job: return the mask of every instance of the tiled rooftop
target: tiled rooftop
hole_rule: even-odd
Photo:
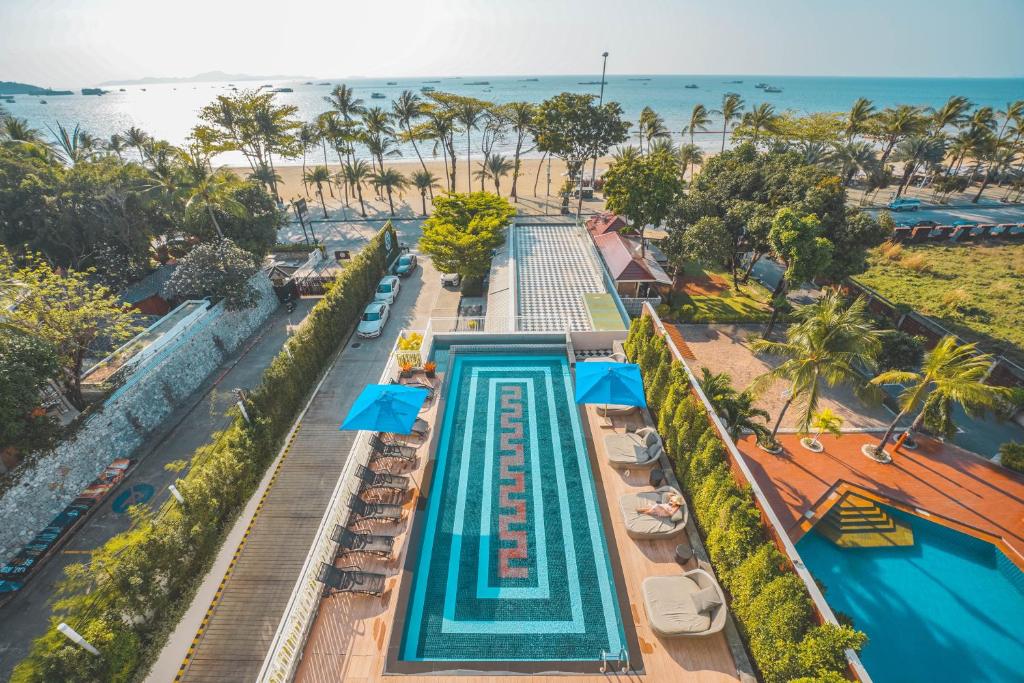
[[[571,224],[522,224],[515,226],[514,245],[517,281],[517,314],[523,318],[519,329],[529,331],[564,330],[567,326],[573,330],[590,330],[592,326],[583,297],[587,293],[606,293],[601,269],[579,229]]]

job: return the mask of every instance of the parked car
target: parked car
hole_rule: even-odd
[[[460,275],[457,273],[441,273],[441,283],[443,287],[447,287],[458,288],[461,281]]]
[[[380,280],[376,289],[374,299],[389,304],[394,304],[400,288],[400,281],[398,277],[394,276],[386,276]]]
[[[887,206],[888,209],[892,211],[917,211],[921,205],[921,201],[917,199],[907,198],[899,198],[890,202]]]
[[[393,269],[393,273],[400,277],[407,277],[417,268],[417,258],[415,254],[407,253],[400,256]]]
[[[362,338],[375,338],[380,336],[388,319],[390,307],[388,303],[381,301],[373,301],[364,310],[357,328],[357,335]]]

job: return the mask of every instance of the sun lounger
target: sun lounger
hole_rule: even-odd
[[[913,227],[909,239],[910,243],[918,243],[926,241],[928,239],[931,232],[931,228],[924,226]]]
[[[387,577],[383,574],[361,571],[356,567],[338,568],[323,561],[318,569],[316,580],[328,587],[330,593],[359,593],[377,596],[383,595]]]
[[[388,503],[368,503],[362,500],[358,494],[353,494],[349,502],[349,507],[355,516],[357,521],[371,520],[378,521],[396,522],[401,520],[403,512],[400,505]]]
[[[607,435],[604,440],[609,464],[616,468],[623,469],[638,467],[642,468],[653,466],[664,452],[660,437],[653,428],[645,427],[633,433]]]
[[[393,459],[402,461],[407,463],[415,461],[415,447],[391,443],[386,443],[377,435],[370,438],[370,444],[373,451],[371,458],[371,462],[384,459]]]
[[[401,378],[397,380],[392,379],[390,383],[410,387],[426,389],[428,391],[427,402],[433,399],[435,394],[434,387],[432,384],[425,380],[417,378]]]
[[[395,538],[391,536],[362,533],[352,531],[340,525],[336,525],[330,539],[339,544],[339,555],[349,553],[364,553],[376,555],[387,558],[391,557],[394,548]]]
[[[635,406],[631,406],[614,404],[599,404],[595,405],[596,411],[599,416],[610,418],[615,417],[623,417],[632,415],[639,412],[639,408]]]
[[[372,489],[376,488],[389,489],[402,492],[408,491],[410,480],[408,476],[392,474],[384,472],[377,472],[359,464],[357,467],[357,476],[361,481],[364,489]]]
[[[665,638],[686,637],[703,637],[721,632],[725,626],[727,609],[723,592],[713,577],[702,569],[694,569],[682,575],[649,577],[642,582],[642,592],[645,609],[651,629],[660,636]]]
[[[913,228],[904,226],[900,226],[894,228],[891,240],[898,243],[908,240],[911,236]]]
[[[685,503],[672,517],[661,517],[639,512],[639,509],[648,507],[654,504],[666,502],[671,495],[680,495],[679,491],[671,486],[662,486],[656,490],[620,496],[620,506],[626,531],[631,538],[649,540],[673,537],[683,532],[689,516]]]
[[[930,230],[930,239],[934,241],[948,239],[954,230],[954,226],[938,226]]]

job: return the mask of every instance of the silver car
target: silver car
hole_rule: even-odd
[[[400,279],[396,276],[387,276],[381,279],[376,289],[374,297],[375,301],[381,301],[390,304],[394,303],[400,288]]]
[[[380,336],[387,321],[389,316],[389,304],[381,301],[374,301],[367,306],[362,315],[357,328],[357,335],[362,338],[375,338]]]

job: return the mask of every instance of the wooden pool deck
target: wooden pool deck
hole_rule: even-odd
[[[916,514],[927,513],[929,519],[1001,545],[1009,558],[1024,570],[1024,477],[960,448],[928,438],[920,438],[920,447],[914,451],[905,450],[895,455],[891,464],[878,463],[861,454],[860,449],[864,443],[878,444],[878,434],[848,433],[838,438],[828,435],[819,438],[826,449],[821,453],[810,452],[799,445],[797,435],[780,435],[784,450],[778,454],[770,454],[758,448],[749,436],[736,443],[793,541],[797,541],[844,491],[853,490]],[[807,518],[808,511],[814,511],[813,519]]]
[[[626,535],[618,505],[618,498],[628,491],[650,490],[647,471],[633,471],[629,477],[606,464],[603,437],[612,430],[600,426],[605,420],[587,408],[588,444],[594,462],[598,463],[598,494],[604,498],[610,511],[611,528],[604,531],[612,534],[624,578],[630,613],[622,617],[635,628],[645,672],[618,676],[600,674],[596,662],[593,675],[474,675],[460,677],[469,680],[496,683],[530,682],[567,683],[613,677],[628,680],[716,683],[739,680],[736,666],[724,633],[701,639],[662,640],[652,632],[647,622],[640,591],[641,583],[647,576],[679,574],[684,570],[674,561],[674,550],[680,539],[657,541],[635,541]],[[381,532],[399,534],[397,558],[388,562],[373,561],[357,558],[363,567],[390,575],[388,589],[383,598],[347,595],[333,595],[322,599],[319,611],[310,633],[295,680],[301,683],[332,683],[343,680],[347,683],[389,682],[408,681],[408,676],[383,674],[388,649],[401,625],[394,622],[401,582],[411,580],[411,574],[402,570],[406,563],[407,537],[417,507],[410,501],[406,506],[410,516],[391,528],[380,527]],[[427,459],[421,452],[416,468],[410,473],[416,481],[422,481]],[[450,681],[452,676],[418,675],[415,680]],[[615,430],[621,432],[625,424],[617,419]],[[337,565],[352,564],[343,560]]]

